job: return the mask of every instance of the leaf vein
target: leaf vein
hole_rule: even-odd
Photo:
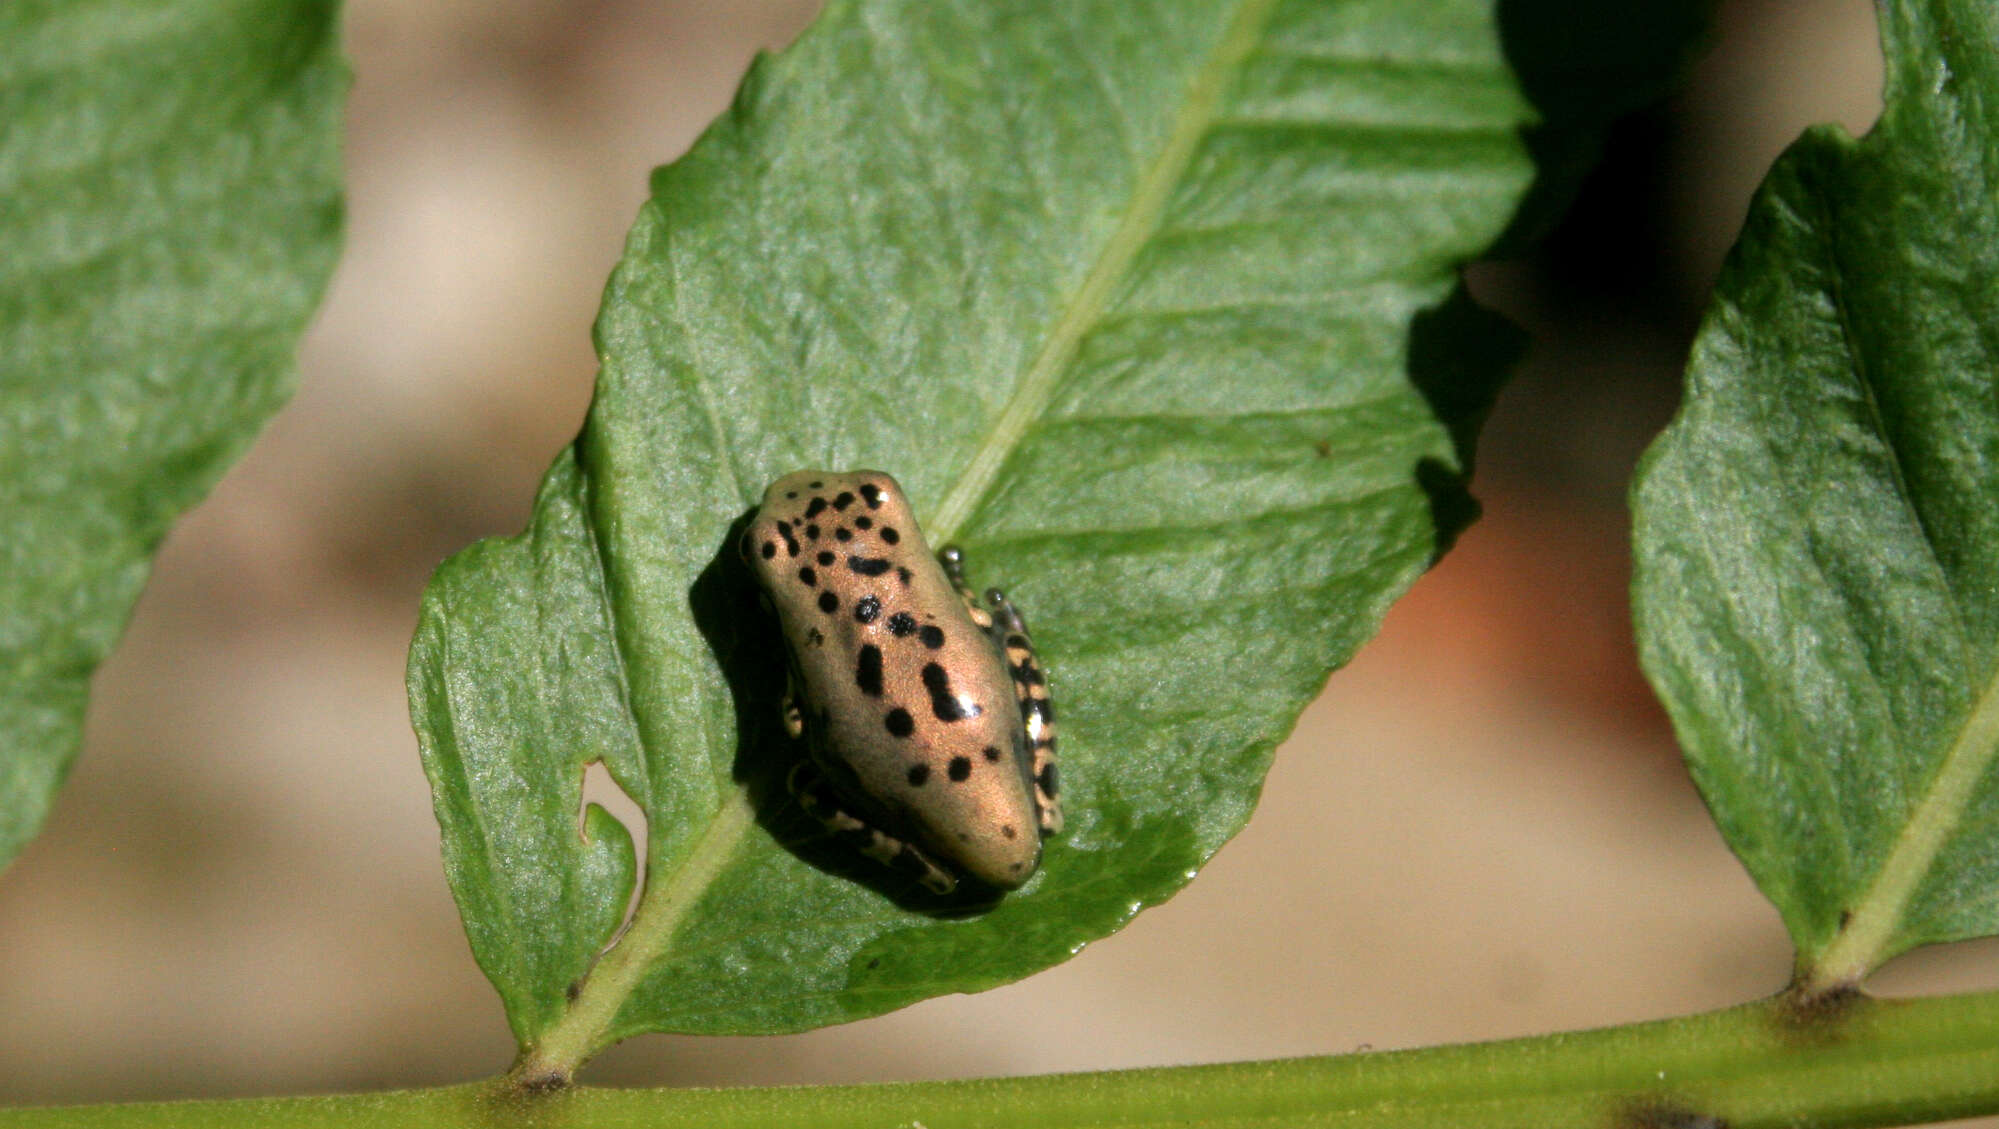
[[[1245,515],[1198,523],[1155,523],[1129,527],[1096,526],[1053,529],[1038,529],[980,534],[976,542],[982,553],[996,546],[1052,542],[1077,546],[1099,546],[1087,555],[1099,557],[1106,555],[1102,546],[1152,539],[1162,535],[1180,537],[1191,534],[1208,534],[1302,521],[1318,515],[1388,497],[1398,496],[1409,488],[1403,482],[1386,486],[1343,494],[1301,507],[1272,508]]]
[[[990,490],[1004,464],[1053,395],[1063,370],[1070,365],[1086,333],[1099,317],[1159,223],[1199,144],[1218,114],[1224,94],[1244,64],[1275,7],[1277,0],[1243,0],[1214,52],[1196,75],[1158,157],[1136,184],[1129,209],[1102,249],[1080,288],[1057,319],[1041,349],[1017,385],[1011,399],[937,510],[934,523],[938,543],[949,542]]]

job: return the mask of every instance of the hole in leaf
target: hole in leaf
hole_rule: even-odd
[[[634,882],[619,926],[606,946],[615,945],[629,926],[643,890],[648,840],[646,815],[641,807],[617,782],[601,761],[593,761],[584,766],[582,788],[577,813],[579,835],[584,833],[584,818],[590,804],[597,804],[625,827],[633,843],[635,874],[642,876]]]

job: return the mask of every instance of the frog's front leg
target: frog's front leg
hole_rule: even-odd
[[[993,618],[969,584],[964,573],[964,555],[962,550],[954,544],[945,546],[937,553],[938,559],[951,583],[956,590],[970,617],[979,629],[991,635],[994,629]]]
[[[796,741],[804,735],[805,727],[795,673],[789,677],[786,690],[780,704],[780,714],[782,723],[789,737]]]
[[[945,546],[939,553],[940,562],[978,627],[986,631],[1002,651],[1014,686],[1023,724],[1025,746],[1031,750],[1031,766],[1041,834],[1053,835],[1061,830],[1062,821],[1055,753],[1055,720],[1043,673],[1019,609],[997,588],[987,590],[983,603],[970,587],[964,575],[964,553],[956,545]]]
[[[1013,681],[1013,697],[1019,701],[1019,718],[1026,735],[1022,738],[1033,756],[1033,804],[1041,822],[1041,836],[1061,831],[1061,788],[1055,772],[1055,708],[1047,696],[1047,679],[1041,675],[1041,660],[1033,652],[1033,643],[1027,636],[1027,622],[999,587],[988,587],[983,602],[966,579],[966,553],[957,546],[944,546],[937,558],[977,624],[997,642]]]
[[[795,664],[787,664],[786,687],[780,702],[780,718],[787,735],[795,741],[802,737],[805,730],[804,717],[800,703],[803,697]],[[759,593],[759,604],[767,618],[776,618],[776,613],[767,593]]]
[[[849,847],[899,872],[913,877],[928,890],[939,895],[953,893],[958,881],[912,844],[888,835],[846,809],[826,778],[812,765],[801,762],[792,769],[787,785],[805,812]]]
[[[1001,644],[1015,687],[1027,742],[1032,751],[1032,770],[1041,831],[1046,836],[1060,831],[1063,821],[1059,798],[1059,784],[1055,753],[1056,729],[1055,718],[1044,675],[1023,620],[1016,606],[997,588],[987,590],[986,598],[992,609],[992,633]]]

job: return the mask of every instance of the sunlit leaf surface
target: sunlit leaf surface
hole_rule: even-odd
[[[206,492],[293,388],[293,349],[334,262],[340,221],[337,127],[346,78],[336,56],[336,6],[329,0],[8,0],[0,5],[0,863],[12,857],[39,826],[77,748],[90,675],[118,638],[169,522]]]
[[[1458,291],[1456,267],[1502,237],[1537,174],[1522,132],[1536,121],[1492,5],[1181,0],[1006,4],[859,0],[834,3],[796,46],[754,69],[734,107],[682,161],[660,173],[610,287],[598,329],[604,368],[585,436],[552,470],[527,533],[460,554],[433,581],[412,658],[412,703],[444,830],[447,867],[476,953],[528,1045],[573,1016],[565,992],[616,993],[600,1031],[781,1032],[869,1015],[939,993],[987,988],[1060,961],[1176,891],[1250,815],[1270,757],[1306,702],[1469,517],[1465,447],[1515,339]],[[1029,886],[987,908],[939,902],[830,843],[783,792],[783,773],[799,756],[777,723],[785,660],[732,552],[732,531],[778,474],[805,468],[879,468],[900,477],[935,543],[960,542],[979,584],[1003,584],[1032,622],[1061,719],[1067,825]],[[644,901],[632,930],[591,970],[624,910],[631,869],[615,829],[579,826],[580,778],[598,760],[649,813]]]
[[[1889,956],[1922,943],[1990,934],[1999,928],[1999,788],[1991,768],[1999,723],[1999,330],[1999,10],[1981,2],[1936,1],[1882,6],[1889,77],[1884,115],[1859,142],[1830,127],[1808,132],[1774,167],[1721,282],[1690,365],[1685,407],[1654,449],[1636,495],[1639,627],[1647,667],[1671,713],[1698,783],[1732,846],[1785,917],[1807,984],[1849,983]]]

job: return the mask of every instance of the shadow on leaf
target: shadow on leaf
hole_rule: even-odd
[[[1480,516],[1480,506],[1469,490],[1477,435],[1491,409],[1500,384],[1524,350],[1525,335],[1502,316],[1477,304],[1461,281],[1441,304],[1418,313],[1411,321],[1407,354],[1408,378],[1435,417],[1449,429],[1456,465],[1430,455],[1418,460],[1414,479],[1428,500],[1434,532],[1433,563],[1450,550],[1459,534]]]

